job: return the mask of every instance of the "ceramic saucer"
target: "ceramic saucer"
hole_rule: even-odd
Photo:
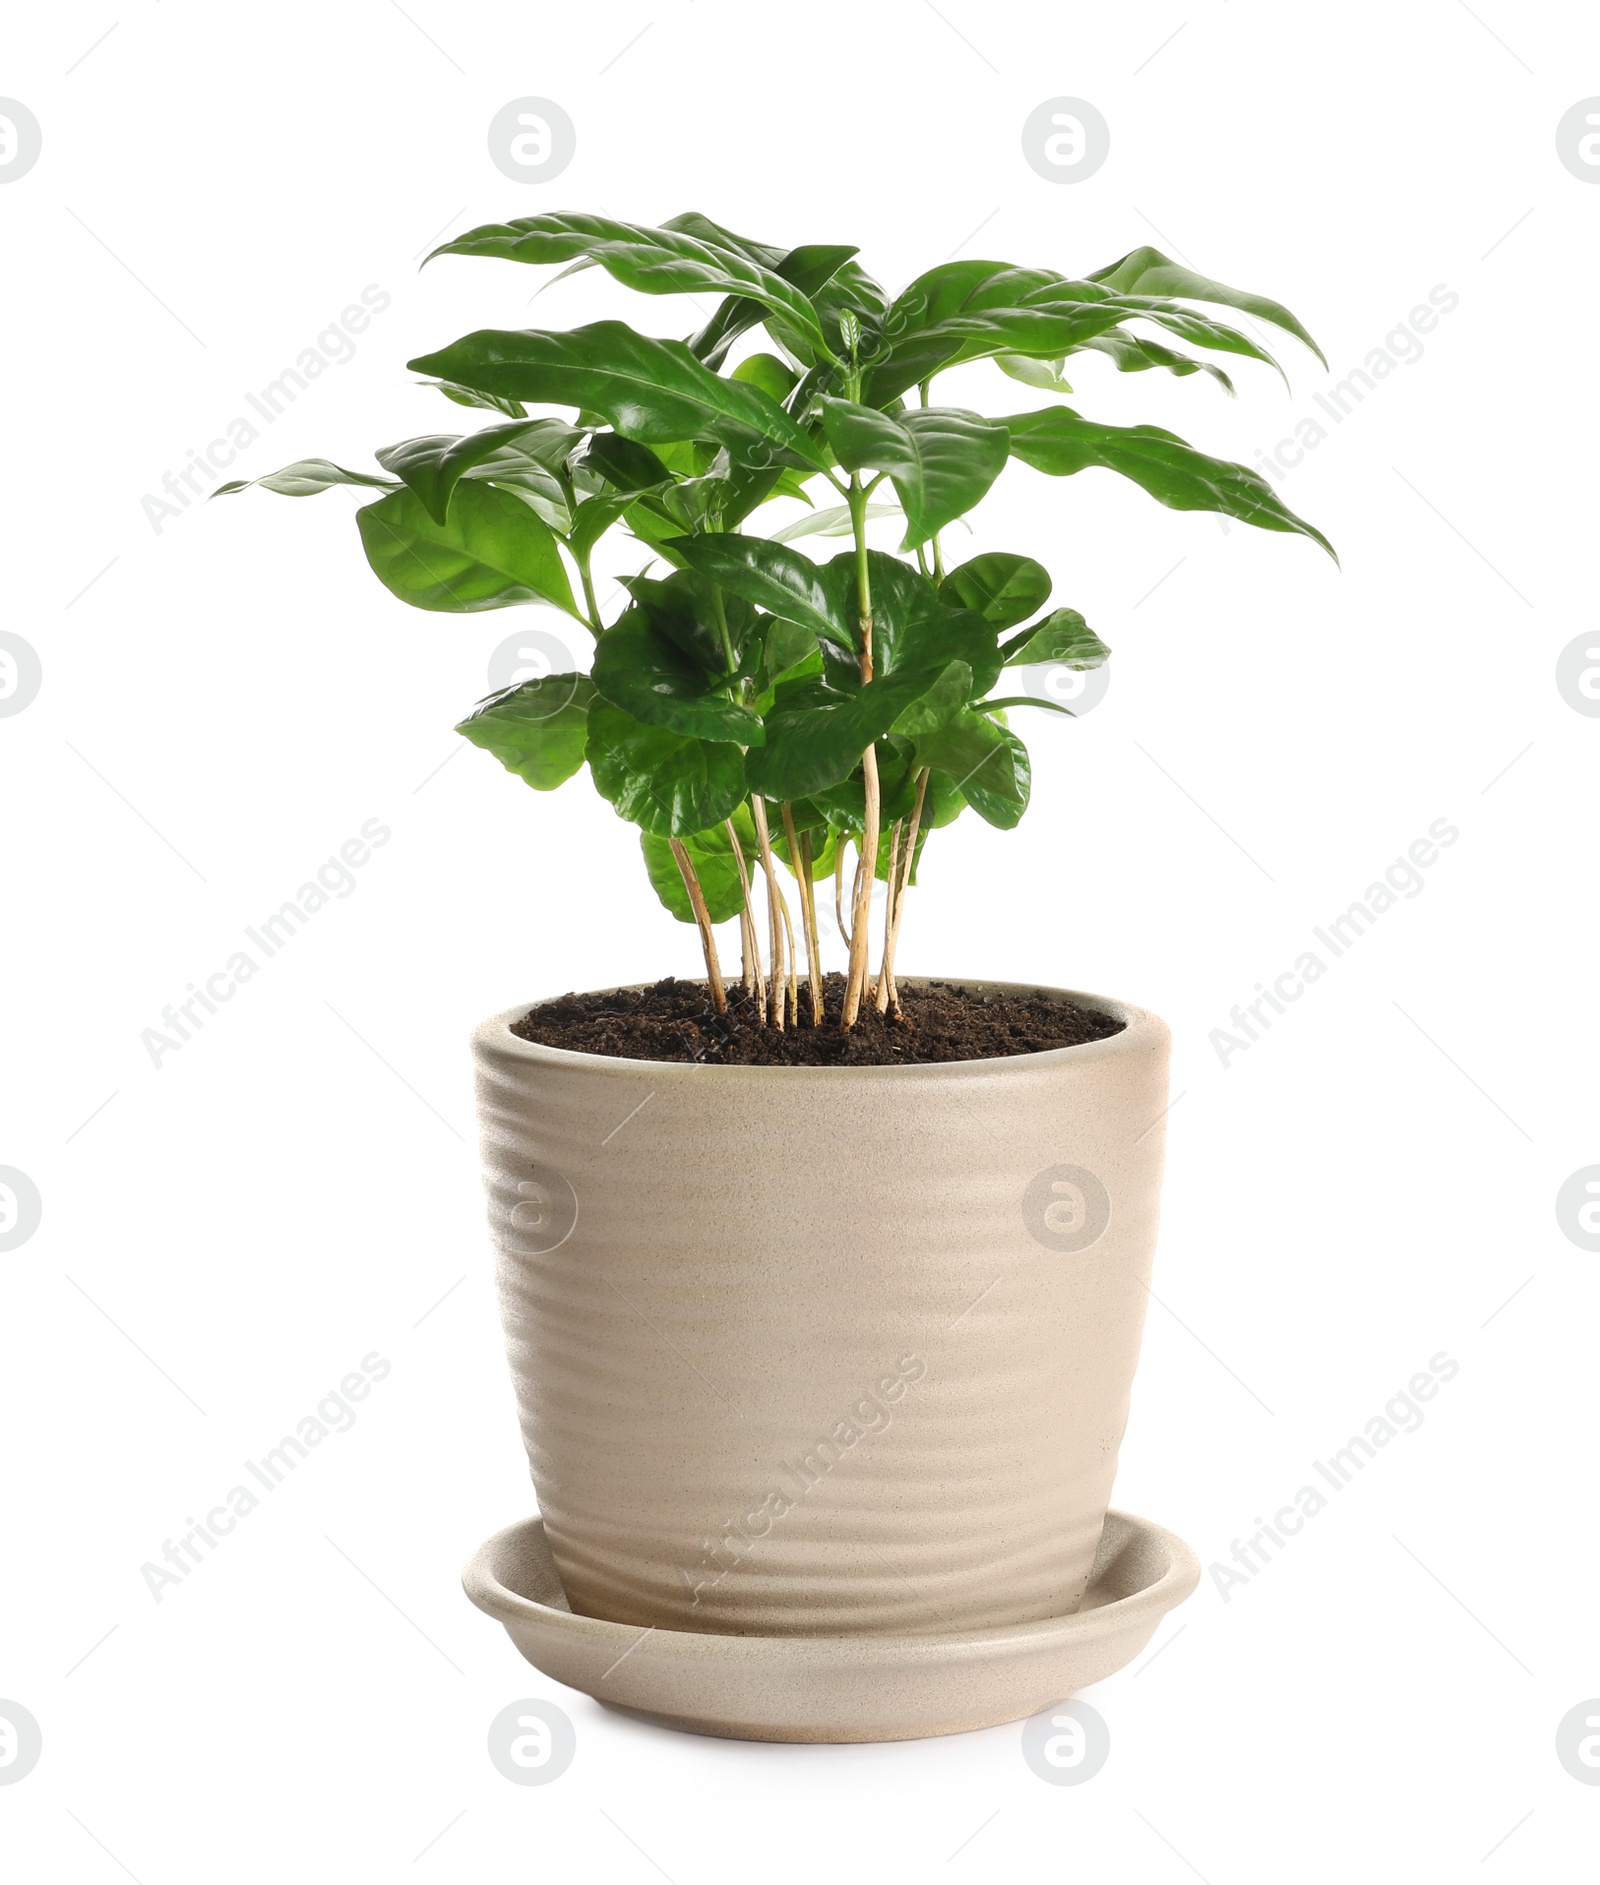
[[[1145,1647],[1162,1616],[1190,1595],[1199,1581],[1200,1564],[1184,1541],[1153,1523],[1114,1510],[1109,1512],[1086,1596],[1072,1616],[998,1628],[909,1636],[743,1636],[648,1628],[577,1615],[569,1609],[538,1518],[527,1519],[489,1538],[468,1564],[462,1581],[473,1603],[501,1622],[525,1658],[551,1678],[613,1707],[657,1723],[707,1735],[778,1742],[837,1743],[897,1740],[957,1733],[1025,1718],[1125,1666]]]

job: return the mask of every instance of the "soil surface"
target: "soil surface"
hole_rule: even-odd
[[[894,1020],[864,1005],[856,1027],[846,1034],[838,1026],[845,979],[836,973],[825,978],[825,1019],[821,1028],[810,1025],[808,988],[801,982],[802,1024],[780,1032],[762,1024],[755,1004],[737,987],[728,988],[728,1013],[716,1015],[705,982],[666,978],[647,989],[632,992],[569,994],[535,1007],[511,1028],[520,1038],[569,1051],[655,1061],[772,1066],[872,1066],[963,1061],[1015,1056],[1086,1043],[1122,1032],[1124,1024],[1104,1013],[1038,994],[980,994],[947,981],[900,988],[902,1019]]]

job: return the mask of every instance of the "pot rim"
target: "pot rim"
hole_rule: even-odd
[[[856,1083],[865,1080],[992,1078],[999,1069],[1061,1065],[1070,1060],[1087,1064],[1143,1049],[1170,1036],[1166,1023],[1151,1011],[1114,998],[1039,982],[1018,982],[946,975],[897,976],[900,984],[916,987],[940,981],[984,992],[1038,994],[1071,1001],[1124,1022],[1120,1033],[1097,1040],[1027,1054],[872,1066],[762,1066],[657,1060],[579,1052],[529,1041],[512,1032],[512,1024],[549,997],[521,1002],[482,1021],[472,1034],[473,1050],[560,1069],[612,1070],[635,1079],[643,1072],[656,1079],[685,1076],[747,1082],[808,1080]],[[603,994],[641,991],[655,984],[643,981],[584,992]]]

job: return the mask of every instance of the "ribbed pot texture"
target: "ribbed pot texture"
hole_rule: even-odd
[[[484,1161],[501,1308],[526,1451],[554,1563],[574,1612],[645,1626],[744,1634],[936,1633],[1042,1620],[1075,1611],[1085,1589],[1110,1496],[1147,1302],[1163,1154],[1170,1035],[1157,1016],[1098,996],[1070,996],[1125,1021],[1123,1032],[1096,1043],[1006,1059],[883,1068],[745,1068],[625,1060],[553,1050],[511,1034],[527,1003],[487,1021],[474,1036]]]

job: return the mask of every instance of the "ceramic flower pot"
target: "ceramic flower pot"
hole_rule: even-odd
[[[485,1169],[502,1313],[524,1438],[551,1558],[574,1613],[663,1629],[758,1635],[944,1634],[1059,1618],[1077,1610],[1101,1539],[1142,1331],[1157,1224],[1170,1036],[1154,1014],[1097,996],[1071,996],[1126,1024],[1103,1041],[1006,1059],[885,1068],[723,1067],[606,1058],[533,1045],[510,1032],[527,1003],[487,1021],[474,1036]]]

